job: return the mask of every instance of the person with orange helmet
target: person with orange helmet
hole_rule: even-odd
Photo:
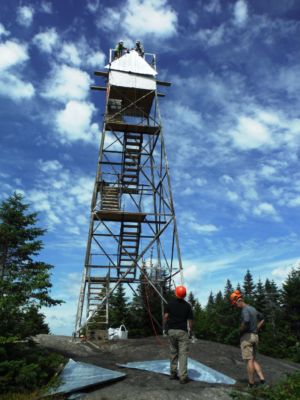
[[[187,364],[189,348],[189,334],[192,335],[192,327],[193,313],[191,305],[185,301],[186,293],[186,288],[183,286],[176,286],[175,293],[176,297],[168,303],[165,309],[164,318],[164,333],[167,333],[169,337],[170,349],[170,379],[180,380],[180,383],[184,384],[188,382],[188,375]]]
[[[264,323],[264,316],[252,306],[246,304],[239,290],[235,290],[229,297],[231,304],[241,309],[240,341],[241,351],[243,360],[247,361],[248,384],[249,388],[254,386],[254,373],[258,375],[261,384],[265,383],[264,375],[261,367],[256,359],[256,355],[259,338],[258,337],[258,333]]]

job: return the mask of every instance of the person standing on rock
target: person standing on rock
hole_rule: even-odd
[[[265,378],[261,367],[256,359],[256,355],[259,338],[258,333],[264,323],[264,316],[253,307],[245,303],[239,291],[235,290],[230,296],[230,300],[231,304],[241,309],[240,341],[241,351],[243,360],[247,361],[248,384],[250,388],[254,386],[254,373],[258,375],[261,384],[265,384]]]
[[[170,345],[170,379],[179,379],[180,383],[184,384],[188,382],[188,373],[187,366],[189,347],[189,335],[192,336],[192,326],[193,314],[191,305],[183,299],[186,297],[186,288],[183,286],[177,286],[175,290],[176,298],[169,302],[165,309],[164,320],[164,334],[168,334]]]

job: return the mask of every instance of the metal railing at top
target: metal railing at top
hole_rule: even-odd
[[[132,50],[128,49],[125,49],[121,51],[117,51],[114,49],[110,49],[109,52],[109,63],[110,63],[115,60],[130,52]],[[156,55],[152,53],[144,53],[143,56],[142,56],[149,65],[156,70]]]

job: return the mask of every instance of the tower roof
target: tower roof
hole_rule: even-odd
[[[139,55],[135,50],[131,50],[130,52],[125,54],[119,58],[113,61],[109,64],[104,67],[112,70],[132,73],[152,76],[154,77],[157,73],[154,68],[153,68],[146,62],[144,58]]]

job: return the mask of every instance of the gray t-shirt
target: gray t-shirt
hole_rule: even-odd
[[[264,319],[264,318],[263,314],[259,312],[253,307],[249,305],[247,305],[242,309],[241,314],[241,322],[245,324],[247,328],[244,332],[245,333],[258,333],[257,326],[258,322]]]

